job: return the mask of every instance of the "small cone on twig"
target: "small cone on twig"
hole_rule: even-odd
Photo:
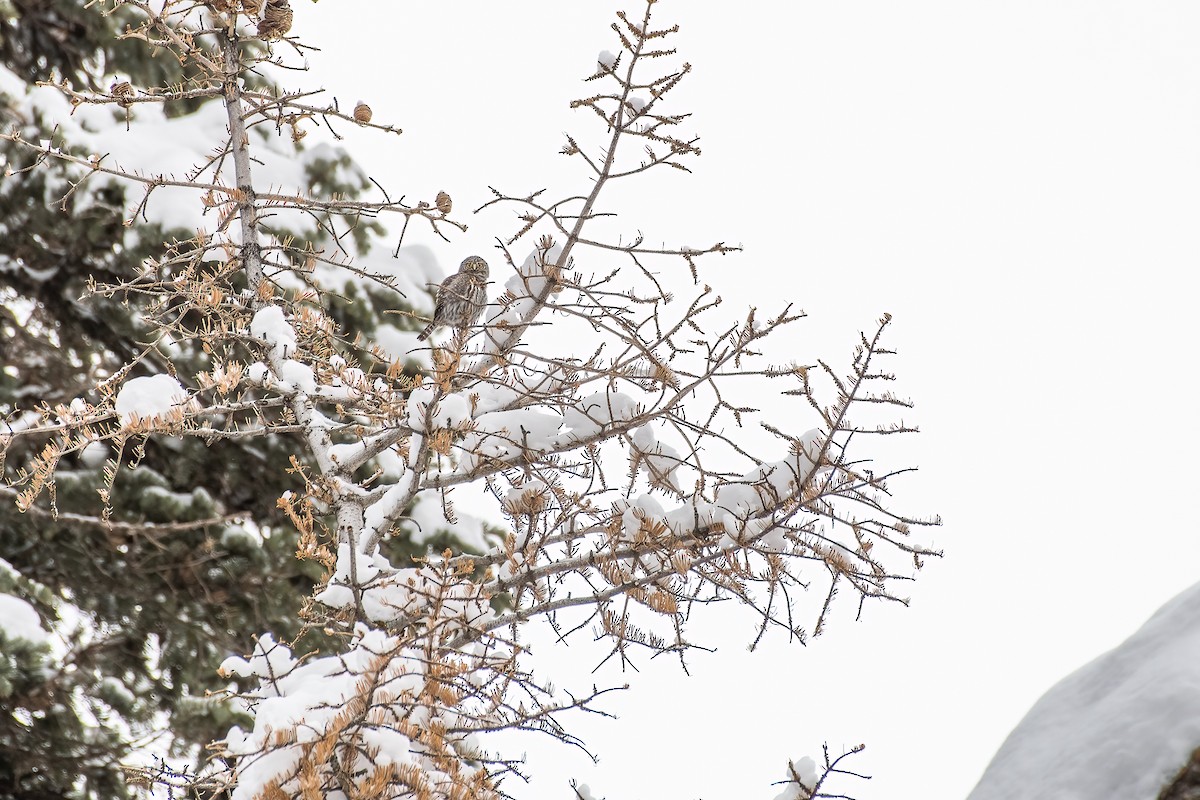
[[[129,102],[129,98],[133,96],[134,92],[130,82],[126,81],[119,81],[112,84],[110,88],[110,92],[117,100],[120,105],[127,106]]]
[[[370,122],[373,116],[372,109],[366,103],[359,101],[354,108],[353,112],[353,116],[356,121],[363,124]]]
[[[289,32],[293,21],[293,12],[287,0],[268,0],[263,12],[263,19],[258,23],[257,30],[258,36],[263,39],[280,39]]]
[[[262,8],[263,0],[242,0],[241,4],[245,13],[250,16],[257,16],[260,12]]]
[[[435,201],[436,208],[444,215],[450,215],[452,208],[452,200],[449,194],[444,191],[439,191],[436,196]]]

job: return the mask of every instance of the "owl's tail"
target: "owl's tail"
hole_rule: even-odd
[[[431,321],[417,337],[417,341],[423,341],[427,339],[435,328],[435,324]]]

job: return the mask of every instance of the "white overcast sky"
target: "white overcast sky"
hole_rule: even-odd
[[[690,112],[704,152],[691,177],[678,173],[623,194],[617,205],[628,227],[676,244],[742,243],[745,253],[711,262],[704,278],[735,308],[794,300],[809,313],[791,354],[800,361],[846,358],[860,330],[890,311],[900,391],[915,398],[922,434],[906,443],[903,458],[921,473],[897,487],[906,510],[944,516],[931,541],[947,553],[912,587],[912,608],[872,606],[858,624],[849,609],[806,648],[775,641],[749,655],[750,619],[724,615],[701,633],[720,650],[691,660],[691,678],[669,663],[644,664],[628,692],[608,706],[621,720],[585,719],[579,729],[603,760],[598,767],[571,752],[529,744],[533,784],[505,786],[521,798],[568,798],[567,778],[575,775],[609,800],[773,797],[789,757],[866,742],[856,766],[876,777],[850,789],[862,800],[964,798],[1013,724],[1053,682],[1123,639],[1166,600],[1197,580],[1195,371],[1200,147],[1200,3],[1177,2],[907,0],[745,3],[663,0],[656,19],[682,25],[676,44],[696,69],[672,107]],[[294,33],[324,50],[310,58],[314,77],[345,104],[363,98],[403,137],[351,133],[345,144],[381,183],[416,200],[446,189],[472,229],[451,244],[432,243],[445,266],[513,231],[507,211],[469,215],[493,185],[519,194],[549,185],[585,187],[582,172],[558,153],[564,130],[596,143],[600,132],[586,113],[568,110],[601,49],[617,49],[609,24],[619,6],[602,1],[298,3]],[[626,679],[610,670],[591,676],[593,651],[572,647],[562,685]]]

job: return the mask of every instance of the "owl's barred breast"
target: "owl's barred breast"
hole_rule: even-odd
[[[486,305],[486,287],[489,271],[487,262],[479,256],[468,256],[461,264],[458,272],[446,278],[437,289],[433,321],[418,335],[418,341],[424,341],[436,328],[444,325],[464,330],[477,322]]]

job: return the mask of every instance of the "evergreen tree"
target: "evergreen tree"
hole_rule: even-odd
[[[196,225],[171,197],[153,196],[139,209],[138,186],[98,173],[82,181],[78,166],[7,140],[0,139],[5,178],[0,184],[0,437],[6,445],[0,513],[0,592],[25,599],[63,639],[44,644],[0,642],[0,797],[122,797],[127,785],[116,765],[135,744],[161,734],[166,714],[174,753],[191,752],[227,731],[236,715],[228,703],[209,700],[205,694],[227,685],[215,671],[222,659],[247,647],[247,633],[270,630],[290,639],[300,631],[296,598],[307,594],[325,570],[321,563],[296,559],[297,533],[275,502],[282,493],[299,485],[290,460],[298,449],[287,431],[256,439],[229,437],[130,440],[122,453],[99,441],[58,460],[51,493],[20,511],[16,499],[51,435],[17,436],[45,412],[66,421],[74,410],[104,400],[94,387],[141,374],[196,374],[211,368],[211,354],[195,341],[166,341],[151,323],[154,299],[135,291],[107,292],[97,287],[126,284],[167,247],[183,253]],[[140,16],[127,6],[106,15],[80,0],[15,0],[0,3],[0,115],[3,130],[86,159],[112,152],[128,166],[143,141],[125,127],[157,126],[164,141],[180,143],[177,162],[185,168],[206,154],[187,150],[187,142],[220,140],[224,110],[210,97],[186,97],[164,105],[73,106],[50,83],[117,96],[136,87],[192,86],[196,70],[116,35]],[[384,231],[377,222],[364,218],[341,246],[380,266],[378,275],[308,274],[308,282],[327,281],[320,297],[330,317],[365,341],[386,342],[385,330],[415,330],[417,321],[383,311],[428,304],[423,284],[439,277],[429,252],[417,249],[394,260],[368,248]],[[265,143],[302,166],[301,187],[316,196],[354,198],[371,184],[346,153],[325,143],[306,148],[297,126]],[[290,241],[289,258],[334,248],[325,226],[273,219],[273,236]],[[391,545],[401,552],[424,550],[431,536],[417,540],[397,537]],[[207,257],[190,265],[221,282],[221,264]],[[254,413],[231,414],[227,424],[252,424]],[[246,85],[273,92],[268,81],[250,74]],[[245,281],[232,275],[229,290],[245,288]],[[147,161],[138,166],[159,171],[170,166]],[[370,364],[371,352],[352,348]]]

